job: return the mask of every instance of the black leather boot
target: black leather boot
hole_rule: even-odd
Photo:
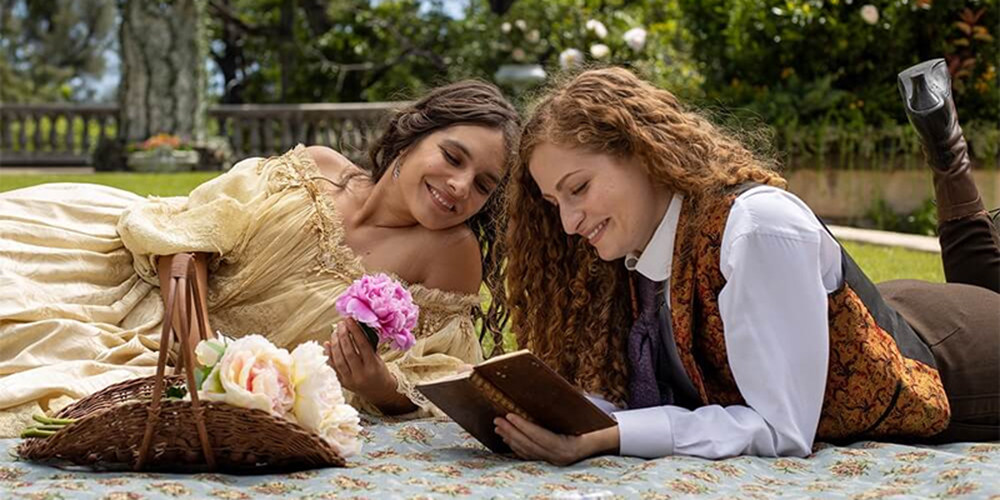
[[[898,74],[898,84],[908,119],[919,135],[928,164],[933,171],[933,175],[939,223],[983,213],[984,207],[972,176],[967,144],[959,124],[951,89],[951,79],[944,59],[935,59],[920,63]]]

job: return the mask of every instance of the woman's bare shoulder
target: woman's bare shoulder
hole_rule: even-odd
[[[478,294],[481,284],[483,271],[480,244],[471,229],[464,225],[443,231],[435,237],[436,251],[427,254],[433,256],[426,267],[428,274],[422,284],[428,287],[465,294]]]
[[[305,148],[305,152],[316,162],[318,168],[324,176],[333,180],[338,180],[344,175],[350,173],[364,173],[364,171],[350,160],[339,152],[327,146],[310,146]]]

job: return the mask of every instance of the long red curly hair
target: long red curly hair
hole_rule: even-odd
[[[537,145],[547,143],[632,159],[644,167],[654,182],[670,192],[683,193],[687,213],[698,214],[702,205],[723,196],[729,188],[749,181],[785,188],[785,180],[774,171],[772,161],[756,156],[737,139],[685,107],[670,92],[657,88],[622,67],[588,70],[551,89],[539,100],[521,134],[519,161],[513,167],[508,203],[509,218],[506,242],[508,252],[507,281],[512,322],[520,346],[529,348],[576,386],[620,404],[627,399],[627,367],[624,342],[632,321],[628,273],[621,260],[605,263],[582,237],[565,235],[557,208],[545,202],[527,167]],[[688,224],[699,224],[698,215],[690,216]],[[680,248],[680,259],[690,253],[690,249]]]

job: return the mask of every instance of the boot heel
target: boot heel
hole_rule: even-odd
[[[982,202],[970,171],[971,164],[965,140],[959,123],[951,89],[951,80],[945,59],[933,59],[908,68],[898,74],[898,86],[908,120],[917,132],[925,154],[927,163],[934,175],[935,197],[937,204],[939,221],[943,222],[973,215],[982,211]]]

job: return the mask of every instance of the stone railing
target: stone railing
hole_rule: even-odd
[[[376,103],[301,104],[295,105],[217,105],[209,109],[209,129],[230,141],[235,157],[268,155],[283,152],[299,143],[327,145],[352,158],[362,156],[370,143],[377,135],[387,113],[405,103],[388,102]]]
[[[210,135],[223,137],[230,142],[235,159],[281,153],[298,143],[328,145],[355,159],[359,159],[377,133],[387,112],[407,103],[401,102],[367,103],[244,105],[215,105],[208,109],[208,130]],[[118,105],[31,104],[5,104],[0,107],[0,165],[48,166],[53,165],[88,165],[93,148],[101,137],[113,137],[117,134],[118,118]]]
[[[89,161],[90,151],[102,137],[111,137],[116,133],[118,109],[116,105],[98,104],[69,105],[65,104],[2,104],[0,108],[0,165],[50,166],[55,165],[86,165]]]

